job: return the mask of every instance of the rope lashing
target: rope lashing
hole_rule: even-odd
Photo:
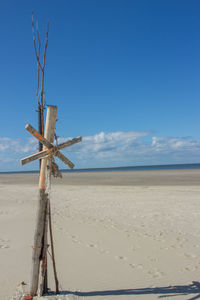
[[[33,251],[34,250],[37,250],[43,248],[40,246],[32,246]]]

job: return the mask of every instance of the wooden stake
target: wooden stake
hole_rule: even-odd
[[[48,158],[43,158],[41,165],[39,183],[39,201],[37,214],[36,221],[36,226],[34,238],[34,243],[32,255],[31,280],[30,278],[30,296],[34,296],[37,294],[39,275],[40,259],[41,261],[42,242],[44,235],[46,212],[48,197],[46,190],[46,174],[47,164]],[[48,106],[47,111],[45,131],[45,138],[51,143],[53,143],[54,137],[55,126],[56,122],[57,108],[56,106]],[[47,150],[44,145],[43,150]]]
[[[55,282],[56,292],[58,295],[59,291],[59,284],[57,275],[56,266],[55,260],[54,247],[53,238],[52,225],[51,214],[51,210],[50,201],[49,204],[49,224],[50,238],[51,244],[52,260],[53,264],[54,276]]]
[[[45,216],[44,234],[43,238],[42,257],[41,271],[40,290],[40,295],[43,295],[47,293],[48,291],[48,285],[47,262],[47,258],[48,240],[47,236],[48,232],[48,228],[49,214],[49,204],[50,200],[47,196],[47,204]]]

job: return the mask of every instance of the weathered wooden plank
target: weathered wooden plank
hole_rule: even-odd
[[[53,148],[49,150],[44,150],[29,156],[24,158],[20,160],[21,165],[24,165],[35,160],[43,158],[51,153],[54,149]]]
[[[54,154],[67,165],[72,169],[74,168],[74,164],[65,156],[59,151],[58,151]]]
[[[66,142],[59,144],[57,147],[58,150],[65,148],[77,143],[82,141],[82,137],[79,137],[72,139]]]
[[[53,148],[55,146],[51,144],[46,138],[42,136],[29,124],[28,123],[25,127],[26,130],[36,138],[45,146],[49,149]]]

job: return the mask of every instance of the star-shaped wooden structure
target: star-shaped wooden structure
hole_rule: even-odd
[[[25,125],[25,129],[37,139],[41,143],[47,148],[47,150],[43,150],[39,152],[22,159],[21,160],[21,165],[24,165],[35,160],[45,158],[52,156],[52,159],[55,155],[56,156],[63,162],[72,169],[74,168],[74,164],[65,156],[58,150],[60,150],[75,144],[81,141],[83,137],[78,137],[70,140],[66,142],[59,144],[61,145],[56,146],[50,143],[47,139],[42,136],[29,124]]]

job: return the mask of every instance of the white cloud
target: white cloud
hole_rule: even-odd
[[[179,138],[167,137],[169,138],[161,137],[153,137],[152,140],[152,145],[153,149],[157,152],[165,152],[178,151],[176,152],[183,151],[187,151],[191,152],[198,151],[200,150],[200,141],[197,141],[191,140],[188,138]]]
[[[84,137],[82,143],[65,150],[68,153],[74,153],[78,159],[98,164],[99,165],[111,165],[115,166],[120,165],[155,164],[200,162],[200,141],[195,141],[188,138],[171,138],[150,136],[152,132],[123,132],[105,133],[103,132],[93,136]]]
[[[131,131],[127,132],[119,131],[108,133],[102,132],[92,136],[84,136],[82,142],[77,144],[62,151],[79,167],[89,167],[131,165],[159,164],[172,163],[179,163],[200,162],[200,140],[191,140],[190,138],[174,137],[151,137],[151,132],[137,132]],[[38,147],[37,141],[33,138],[29,138],[24,142],[19,139],[13,139],[6,137],[0,139],[0,153],[3,159],[0,159],[0,162],[8,160],[8,162],[14,159],[16,160],[33,153],[37,151]],[[71,138],[59,138],[59,143],[67,140]]]
[[[19,139],[12,139],[7,137],[4,137],[0,138],[0,152],[4,152],[11,153],[9,152],[16,153],[27,153],[31,151],[35,151],[37,148],[37,141],[33,138],[31,138],[27,139],[25,143],[23,142]]]
[[[137,143],[137,141],[140,137],[144,137],[149,135],[151,133],[147,132],[123,132],[119,131],[121,132],[107,133],[102,132],[93,136],[84,137],[83,142],[80,146],[79,150],[84,152],[85,153],[90,153],[90,156],[93,152],[96,155],[105,155],[105,153],[110,156],[109,152],[110,153],[117,152],[124,150]]]
[[[12,158],[2,155],[0,155],[0,163],[3,164],[12,163],[16,160],[13,158]]]

